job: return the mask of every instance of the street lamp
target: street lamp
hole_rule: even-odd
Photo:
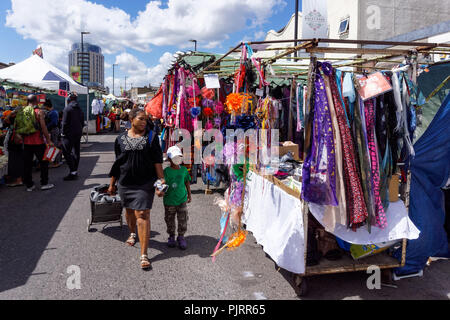
[[[127,85],[126,83],[127,79],[127,76],[125,76],[125,87],[124,92],[126,96]]]
[[[114,64],[112,65],[113,69],[113,94],[115,97],[115,87],[114,83],[115,77],[115,66],[118,66],[118,64]]]
[[[195,50],[194,50],[196,53],[197,49],[197,40],[192,39],[188,41],[193,42],[195,43]]]

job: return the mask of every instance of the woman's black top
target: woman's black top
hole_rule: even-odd
[[[156,180],[157,176],[155,167],[155,163],[163,163],[163,154],[158,140],[158,136],[153,133],[151,142],[150,144],[148,133],[142,137],[134,138],[129,137],[127,132],[121,134],[116,138],[115,145],[115,149],[116,159],[110,172],[109,176],[117,178],[120,185],[127,186],[140,186]]]

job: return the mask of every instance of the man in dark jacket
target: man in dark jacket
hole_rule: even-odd
[[[63,153],[70,170],[70,174],[63,179],[66,181],[72,181],[77,179],[78,175],[78,167],[80,159],[80,145],[84,123],[84,115],[77,101],[77,95],[74,93],[70,93],[68,100],[68,106],[63,110],[62,129],[62,139]]]

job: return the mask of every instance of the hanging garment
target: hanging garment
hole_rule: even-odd
[[[324,80],[318,69],[322,64],[319,61],[316,66],[314,110],[314,116],[312,126],[312,139],[311,148],[308,152],[303,168],[303,175],[302,196],[306,201],[322,205],[327,205],[338,206],[338,201],[336,195],[336,177],[335,152],[331,117],[325,87]]]
[[[386,217],[380,196],[380,182],[379,167],[378,150],[376,142],[375,129],[375,114],[374,99],[370,99],[365,102],[365,115],[367,135],[370,159],[371,163],[372,182],[375,204],[375,225],[383,229],[387,227],[387,222]]]
[[[325,75],[324,79],[326,91],[332,122],[333,136],[335,145],[336,175],[337,182],[336,183],[336,194],[338,202],[338,206],[326,206],[323,222],[325,227],[328,232],[333,232],[336,226],[336,224],[347,225],[347,212],[345,192],[346,193],[344,180],[343,163],[342,151],[341,136],[331,89],[329,77]]]
[[[357,226],[361,225],[367,219],[368,213],[364,198],[361,182],[356,161],[355,149],[350,129],[347,124],[345,112],[338,96],[338,91],[336,82],[334,79],[335,74],[330,64],[327,64],[325,68],[323,66],[324,74],[333,75],[330,79],[331,92],[332,94],[341,138],[343,157],[343,168],[346,193],[347,221],[349,226],[355,230]]]
[[[296,92],[296,96],[297,116],[297,126],[296,131],[299,132],[302,130],[303,126],[304,119],[303,108],[303,85],[299,83],[297,86]]]
[[[358,156],[362,189],[363,191],[365,201],[368,214],[367,219],[367,226],[370,233],[372,222],[375,218],[375,208],[373,192],[371,167],[368,144],[365,118],[364,103],[361,99],[358,99],[355,108],[355,121],[354,125],[355,129],[356,145],[356,151]]]

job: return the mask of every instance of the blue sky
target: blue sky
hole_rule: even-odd
[[[295,0],[222,0],[218,1],[196,0],[171,0],[161,1],[139,0],[96,0],[95,2],[87,0],[60,0],[56,1],[44,0],[1,0],[0,5],[0,31],[2,43],[0,47],[0,62],[19,62],[29,57],[34,49],[41,45],[44,50],[44,58],[67,72],[67,55],[71,43],[79,40],[81,28],[88,29],[92,34],[85,37],[85,41],[100,45],[104,52],[106,64],[105,73],[107,84],[111,82],[112,72],[111,64],[119,62],[120,66],[116,70],[116,88],[122,84],[125,76],[129,76],[128,85],[133,81],[140,85],[150,82],[157,82],[163,74],[170,56],[177,51],[193,50],[193,43],[187,41],[192,38],[198,39],[198,51],[223,53],[243,40],[263,40],[266,32],[272,29],[279,30],[287,23],[295,9]]]

